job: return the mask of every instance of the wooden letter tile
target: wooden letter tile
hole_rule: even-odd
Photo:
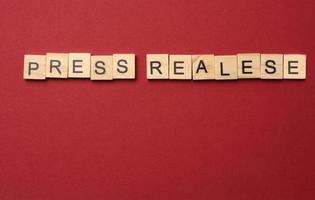
[[[44,80],[46,76],[45,77],[46,63],[46,55],[25,55],[24,58],[24,79],[31,79]]]
[[[68,77],[73,78],[89,78],[90,76],[90,53],[69,53],[69,64]]]
[[[239,79],[254,78],[260,78],[260,58],[260,54],[256,53],[247,53],[245,54],[238,54],[238,77]]]
[[[112,64],[113,62],[113,56],[107,55],[103,55],[105,56],[91,56],[91,80],[112,80],[113,78]]]
[[[218,80],[236,80],[237,78],[238,73],[237,72],[237,56],[235,55],[225,55],[221,56],[215,56],[215,79]]]
[[[147,79],[168,79],[169,77],[169,55],[167,54],[147,54],[146,58],[147,66]]]
[[[67,78],[68,72],[68,54],[64,53],[47,53],[46,56],[46,77],[51,78]]]
[[[187,80],[192,79],[192,70],[191,55],[170,55],[170,61],[169,68],[170,66],[169,73],[170,71],[169,75],[170,79],[183,79]]]
[[[215,70],[214,61],[215,63],[214,55],[210,55],[210,54],[208,55],[192,55],[193,74],[193,80],[208,80],[215,79]]]
[[[298,54],[285,54],[284,57],[284,78],[287,79],[306,79],[306,55]]]
[[[113,78],[116,79],[135,79],[135,54],[114,54],[113,57]]]
[[[283,54],[261,54],[261,79],[283,79]]]

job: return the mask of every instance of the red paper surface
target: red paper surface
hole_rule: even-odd
[[[315,3],[310,0],[267,0],[259,1],[241,0],[237,1],[219,0],[215,1],[201,0],[188,1],[172,0],[135,0],[131,1],[115,0],[110,1],[92,0],[57,0],[53,1],[35,0],[0,0],[0,200],[111,200],[159,200],[163,199],[182,200],[231,200],[305,200],[314,199],[315,107],[314,78],[315,36]],[[199,54],[204,53],[233,54],[242,52],[279,53],[307,53],[307,79],[274,81],[252,80],[224,81],[150,81],[146,79],[145,53]],[[137,54],[137,80],[131,80],[94,82],[80,79],[33,81],[23,81],[23,56],[28,53],[43,54],[47,52],[89,52],[93,54],[131,53]]]

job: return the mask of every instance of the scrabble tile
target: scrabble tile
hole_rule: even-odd
[[[69,53],[69,58],[68,73],[68,77],[73,78],[90,78],[90,57],[91,57],[90,53]]]
[[[239,79],[256,78],[260,78],[260,64],[260,54],[258,53],[247,53],[245,54],[239,54],[237,55],[238,59],[238,77]]]
[[[146,58],[147,66],[147,79],[168,79],[169,77],[169,55],[167,54],[147,54]]]
[[[261,54],[261,79],[283,79],[283,54]]]
[[[135,79],[135,54],[114,54],[113,57],[113,78],[116,79]]]
[[[113,78],[113,56],[108,55],[104,55],[102,56],[91,56],[91,80],[112,80]]]
[[[215,70],[214,61],[215,63],[214,55],[208,54],[210,55],[192,55],[193,74],[193,80],[208,80],[215,79]]]
[[[44,80],[46,76],[45,77],[46,63],[46,55],[25,55],[24,58],[24,76],[23,74],[24,79],[31,79]]]
[[[285,54],[284,57],[284,78],[287,79],[306,79],[306,55],[298,54]]]
[[[215,56],[215,79],[218,80],[236,80],[237,78],[238,73],[237,72],[237,56],[235,55],[224,55],[220,56]]]
[[[68,74],[68,54],[64,53],[47,53],[46,56],[46,77],[51,78],[67,78]]]
[[[170,79],[182,79],[187,80],[192,79],[192,70],[191,55],[170,55],[170,62],[169,67],[170,67],[169,71],[169,75]]]

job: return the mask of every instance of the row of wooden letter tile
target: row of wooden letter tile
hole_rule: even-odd
[[[93,56],[89,53],[48,53],[45,55],[24,55],[24,79],[34,79],[43,80],[47,78],[89,78],[92,80],[101,80],[124,79],[135,79],[135,54],[121,54]]]
[[[216,56],[212,54],[196,55],[179,55],[157,54],[148,54],[146,59],[147,61],[147,79],[179,79],[188,80],[192,79],[197,80],[230,80],[251,78],[272,79],[306,79],[306,55],[298,54],[271,54],[245,53],[234,55],[226,55]],[[48,53],[45,55],[25,55],[24,60],[24,79],[37,79],[42,80],[48,78],[89,78],[92,80],[135,79],[135,54],[120,54],[93,56],[89,53]]]
[[[306,55],[298,54],[270,54],[248,53],[241,53],[243,54],[231,55],[224,55],[216,56],[212,54],[204,55],[179,55],[157,54],[151,54],[147,55],[147,79],[182,79],[205,80],[230,80],[255,78],[268,79],[306,79]]]

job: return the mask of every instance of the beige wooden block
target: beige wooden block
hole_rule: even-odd
[[[287,79],[306,79],[306,55],[298,54],[285,54],[284,57],[284,78]]]
[[[235,55],[223,55],[221,56],[215,56],[215,79],[218,80],[236,80],[238,75],[237,70],[237,56]]]
[[[241,79],[256,78],[260,78],[260,73],[261,75],[260,69],[261,65],[260,60],[260,54],[258,53],[243,53],[237,55],[238,59],[238,78]]]
[[[168,79],[169,77],[169,55],[167,54],[147,54],[146,57],[146,62],[147,68],[146,73],[147,71],[147,79]]]
[[[113,80],[113,56],[108,55],[105,55],[101,56],[91,56],[91,80]]]
[[[283,79],[283,54],[261,54],[261,79]]]
[[[213,54],[209,54],[207,55],[192,55],[193,76],[193,80],[210,80],[215,79],[215,67],[214,62],[215,64],[215,59]]]
[[[192,79],[192,66],[191,55],[170,55],[169,74],[170,79],[188,80]]]
[[[23,75],[24,79],[28,79],[43,80],[47,77],[45,76],[46,64],[46,55],[25,55],[24,58],[24,73]]]
[[[64,53],[47,53],[46,56],[46,77],[51,78],[67,78],[68,74],[68,54]]]
[[[135,54],[114,54],[113,57],[113,78],[116,79],[135,79]]]
[[[68,77],[73,78],[89,78],[90,76],[90,57],[91,57],[90,53],[69,53],[69,58],[68,73]]]

